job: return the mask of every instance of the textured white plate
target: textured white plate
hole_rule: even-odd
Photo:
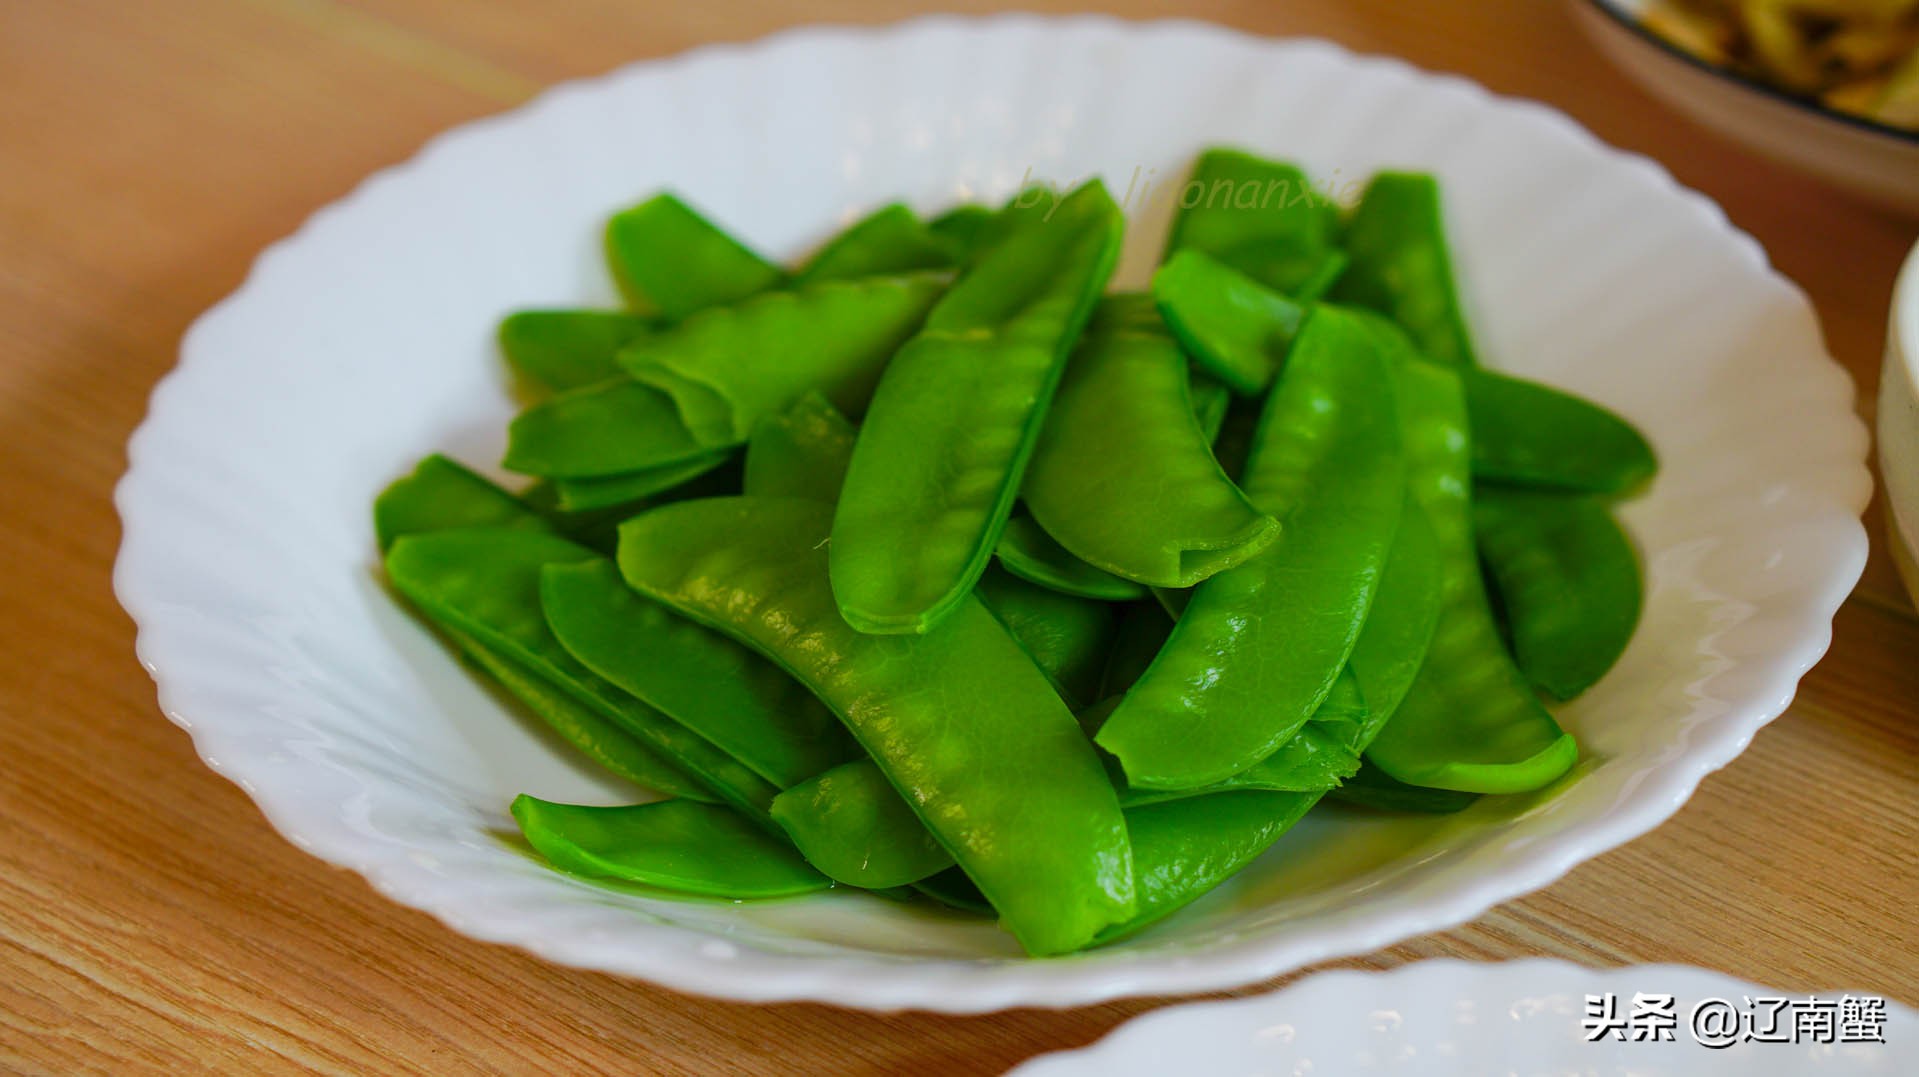
[[[1088,1048],[1042,1056],[1018,1068],[1008,1077],[1159,1077],[1175,1073],[1334,1077],[1398,1073],[1423,1077],[1562,1077],[1786,1077],[1790,1075],[1908,1075],[1919,1071],[1919,1013],[1888,1001],[1882,1043],[1732,1042],[1722,1047],[1703,1047],[1689,1026],[1702,1001],[1710,1015],[1727,1012],[1707,1000],[1723,1000],[1737,1013],[1755,1013],[1750,998],[1806,1000],[1810,995],[1760,987],[1696,967],[1661,965],[1598,970],[1546,959],[1485,965],[1449,960],[1420,962],[1384,973],[1343,971],[1317,974],[1270,995],[1168,1008],[1134,1019]],[[1619,1017],[1630,1015],[1634,994],[1672,995],[1677,1024],[1671,1041],[1620,1041],[1607,1034],[1590,1043],[1583,1025],[1587,995],[1614,995]],[[1775,1003],[1755,1010],[1761,1030],[1770,1030]],[[1845,993],[1824,990],[1815,997],[1836,1001]]]
[[[1467,920],[1660,823],[1790,701],[1797,681],[1828,646],[1830,617],[1862,570],[1865,435],[1803,295],[1769,269],[1759,247],[1653,163],[1611,152],[1557,112],[1313,41],[1261,41],[1203,25],[1009,19],[918,21],[887,30],[807,30],[626,69],[437,138],[413,161],[380,174],[263,255],[243,287],[194,325],[130,447],[131,469],[116,494],[126,533],[114,579],[167,714],[296,843],[472,936],[520,945],[549,958],[728,997],[969,1011],[1227,987]],[[499,840],[512,794],[615,801],[625,794],[585,772],[468,679],[379,586],[367,507],[381,486],[436,448],[482,464],[497,458],[512,407],[490,336],[498,316],[517,306],[611,302],[596,242],[605,215],[666,185],[679,189],[768,251],[791,257],[861,210],[899,196],[928,211],[961,197],[1003,198],[1025,177],[1066,182],[1101,172],[1136,217],[1127,276],[1137,282],[1157,248],[1171,200],[1139,193],[1148,180],[1169,194],[1196,149],[1229,141],[1302,161],[1341,193],[1384,164],[1432,168],[1444,177],[1474,322],[1489,360],[1603,400],[1644,427],[1666,462],[1654,491],[1625,513],[1646,552],[1650,591],[1640,634],[1612,675],[1562,715],[1585,746],[1576,779],[1541,797],[1494,802],[1450,820],[1384,819],[1319,813],[1251,871],[1163,927],[1122,947],[1070,959],[1030,962],[996,928],[845,893],[755,906],[670,902],[556,876]]]

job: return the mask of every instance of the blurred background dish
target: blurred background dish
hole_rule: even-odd
[[[1919,3],[1903,0],[1582,0],[1574,5],[1581,24],[1606,55],[1653,94],[1699,122],[1776,159],[1802,169],[1873,203],[1919,217],[1919,18]],[[1853,12],[1850,20],[1822,12]]]
[[[1895,286],[1879,393],[1877,429],[1880,461],[1887,502],[1887,521],[1893,558],[1909,592],[1919,604],[1919,528],[1919,245],[1914,246]]]

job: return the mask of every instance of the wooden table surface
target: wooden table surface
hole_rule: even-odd
[[[0,1072],[250,1072],[991,1073],[1037,1052],[1083,1044],[1164,999],[960,1019],[722,1003],[544,963],[514,950],[471,942],[282,841],[240,791],[208,770],[160,713],[108,581],[119,532],[109,499],[128,437],[191,319],[238,284],[255,252],[374,169],[401,160],[442,127],[511,107],[550,83],[714,40],[745,39],[804,21],[887,21],[893,14],[866,0],[664,3],[510,0],[0,0],[0,706]],[[1355,963],[1380,968],[1441,954],[1489,959],[1549,954],[1591,964],[1693,962],[1785,988],[1860,987],[1919,1004],[1919,627],[1888,563],[1876,504],[1871,567],[1837,618],[1831,654],[1805,681],[1793,707],[1663,828],[1468,926],[1395,946]],[[1916,226],[1857,206],[1672,117],[1608,67],[1578,34],[1564,5],[1525,0],[1442,5],[1309,0],[1166,5],[1124,0],[1126,16],[1192,15],[1264,34],[1317,34],[1557,105],[1617,146],[1651,155],[1719,202],[1810,293],[1870,415],[1892,280]]]

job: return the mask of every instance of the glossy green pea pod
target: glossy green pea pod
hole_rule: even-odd
[[[727,807],[680,800],[611,807],[558,804],[523,794],[513,800],[510,811],[529,843],[555,866],[578,875],[615,879],[679,892],[739,900],[787,897],[828,889],[832,882],[800,858],[793,849]]]
[[[1175,254],[1154,274],[1153,294],[1166,325],[1199,367],[1241,396],[1259,396],[1270,386],[1306,315],[1306,307],[1199,251],[1189,250]]]
[[[1455,366],[1474,366],[1477,361],[1457,295],[1437,181],[1429,174],[1382,171],[1373,177],[1345,228],[1342,242],[1350,263],[1328,294],[1329,299],[1370,309],[1388,316],[1409,334],[1421,353],[1434,362]]]
[[[1399,364],[1399,400],[1409,458],[1408,486],[1432,526],[1442,563],[1440,616],[1426,657],[1406,696],[1369,749],[1367,758],[1394,779],[1413,785],[1482,793],[1512,793],[1537,789],[1560,777],[1576,762],[1578,747],[1540,704],[1500,640],[1481,577],[1471,518],[1470,446],[1464,396],[1459,377],[1446,368],[1411,360]]]
[[[1595,404],[1541,384],[1477,368],[1461,373],[1471,426],[1473,472],[1476,479],[1610,495],[1625,495],[1649,480],[1657,470],[1656,456],[1644,436],[1621,417]]]
[[[862,411],[889,359],[919,326],[950,278],[941,272],[847,280],[820,280],[795,289],[758,295],[736,305],[706,310],[669,329],[642,339],[619,354],[620,365],[636,380],[667,393],[693,440],[709,448],[743,443],[761,417],[782,411],[807,392],[816,390],[849,415]]]
[[[545,565],[600,560],[597,554],[552,535],[494,528],[472,528],[407,536],[396,542],[386,556],[387,573],[397,589],[430,617],[508,657],[705,783],[714,793],[762,820],[777,789],[702,737],[596,675],[565,650],[548,626],[539,600],[540,574]]]
[[[518,498],[446,456],[436,453],[423,458],[413,472],[389,485],[374,502],[374,527],[379,548],[385,552],[401,535],[471,526],[496,526],[540,531],[549,529],[545,519]]]
[[[837,501],[851,455],[857,430],[830,402],[816,392],[808,392],[785,411],[763,417],[751,432],[746,449],[743,492],[750,496],[800,497],[829,502]]]
[[[1371,742],[1399,707],[1424,662],[1440,616],[1444,567],[1438,543],[1423,506],[1409,492],[1372,607],[1348,662],[1350,668],[1368,708],[1366,723],[1346,745],[1356,752]]]
[[[1370,763],[1364,763],[1354,775],[1328,794],[1331,800],[1380,811],[1432,814],[1449,814],[1461,811],[1479,800],[1479,794],[1419,787],[1398,782]]]
[[[1028,582],[1006,572],[989,570],[982,577],[977,589],[978,597],[1035,662],[1069,706],[1080,707],[1096,699],[1115,627],[1115,619],[1109,604],[1068,595]]]
[[[1337,258],[1337,210],[1328,199],[1313,189],[1307,176],[1297,167],[1226,148],[1212,148],[1201,155],[1180,195],[1180,209],[1173,221],[1166,248],[1168,258],[1188,249],[1203,252],[1277,291],[1290,294],[1303,287],[1324,286],[1328,260]]]
[[[442,630],[472,662],[530,710],[568,744],[610,772],[641,787],[666,796],[706,802],[717,800],[713,792],[670,759],[590,708],[582,705],[539,675],[468,635],[441,626]]]
[[[1596,683],[1624,652],[1639,619],[1643,589],[1638,560],[1631,542],[1601,498],[1477,486],[1471,510],[1478,550],[1505,612],[1517,666],[1533,686],[1560,700],[1572,699]]]
[[[706,307],[733,303],[783,283],[784,273],[697,213],[674,195],[664,193],[611,217],[604,236],[607,257],[617,283],[636,310],[656,310],[667,320],[676,321]]]
[[[620,565],[629,583],[644,593],[747,644],[786,668],[834,710],[928,828],[977,884],[1030,953],[1050,955],[1079,948],[1104,926],[1131,914],[1131,858],[1117,799],[1078,724],[1024,651],[970,593],[935,630],[923,635],[867,636],[841,619],[829,584],[824,543],[831,525],[831,506],[799,499],[738,498],[685,502],[649,511],[622,526]]]
[[[568,652],[591,671],[689,728],[778,787],[785,788],[857,756],[859,750],[829,711],[783,671],[728,637],[687,620],[630,590],[611,561],[595,560],[545,566],[540,579],[541,604],[551,631]]]
[[[523,411],[510,423],[504,467],[521,473],[554,478],[591,478],[613,476],[684,463],[713,454],[714,448],[696,439],[681,421],[672,399],[658,389],[623,378],[560,393]]]
[[[1307,320],[1262,417],[1243,486],[1252,502],[1281,518],[1281,538],[1259,556],[1198,586],[1159,655],[1104,726],[1096,741],[1120,760],[1130,783],[1141,788],[1185,790],[1223,781],[1267,756],[1297,733],[1324,701],[1354,647],[1373,599],[1403,506],[1405,475],[1389,360],[1362,323],[1336,308],[1321,307]]]
[[[845,620],[866,633],[924,633],[967,599],[1000,538],[1066,359],[1117,260],[1123,218],[1102,185],[1093,181],[1060,203],[1047,221],[1026,223],[972,266],[929,313],[924,326],[888,364],[858,438],[833,527],[830,556],[834,592]]]
[[[960,242],[933,230],[902,203],[892,203],[877,210],[848,227],[818,250],[794,278],[796,284],[906,273],[921,270],[950,268],[956,264],[962,249]]]
[[[1219,467],[1192,407],[1185,356],[1168,335],[1096,327],[1071,359],[1040,434],[1020,493],[1040,526],[1075,556],[1101,569],[1150,586],[1185,588],[1246,561],[1271,545],[1280,532],[1277,520],[1255,508]]]
[[[873,889],[901,886],[921,881],[955,864],[950,854],[936,841],[874,763],[863,759],[840,765],[783,791],[773,802],[772,813],[809,863],[839,883]]]
[[[738,470],[727,466],[738,458],[730,449],[707,453],[679,462],[631,472],[590,478],[560,478],[551,481],[555,508],[566,514],[589,513],[626,507],[637,511],[638,504],[671,496],[713,496],[735,492],[739,484]]]
[[[555,392],[580,388],[622,376],[614,357],[622,347],[656,327],[656,321],[621,311],[555,309],[518,311],[505,317],[498,328],[498,341],[509,366],[528,380]]]
[[[1093,566],[1072,555],[1028,515],[1013,515],[1008,521],[995,548],[995,557],[1007,571],[1025,580],[1073,596],[1110,601],[1126,601],[1146,596],[1148,592],[1145,586]]]

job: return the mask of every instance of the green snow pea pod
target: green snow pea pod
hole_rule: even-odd
[[[953,857],[933,837],[875,764],[866,758],[837,766],[783,791],[773,802],[772,813],[810,864],[838,882],[875,890],[918,882],[954,865]]]
[[[1614,413],[1588,401],[1541,384],[1481,369],[1461,371],[1473,439],[1472,466],[1475,479],[1613,495],[1626,494],[1652,477],[1658,466],[1652,449],[1638,430]]]
[[[617,879],[681,892],[733,899],[761,899],[798,895],[827,889],[832,883],[787,846],[727,807],[680,800],[611,807],[558,804],[522,794],[512,802],[511,812],[529,843],[555,866],[578,875]]]
[[[546,623],[539,595],[541,570],[547,565],[601,560],[596,554],[556,536],[493,528],[473,528],[408,536],[396,542],[385,558],[388,576],[403,595],[434,619],[514,660],[602,718],[613,723],[706,784],[722,798],[762,820],[777,789],[695,733],[599,677],[565,650]]]
[[[1096,942],[1102,945],[1130,937],[1206,894],[1265,852],[1321,798],[1322,792],[1283,792],[1247,790],[1192,797],[1131,808],[1124,813],[1134,849],[1136,909],[1133,918],[1103,930]]]
[[[1238,150],[1216,148],[1203,152],[1183,190],[1166,246],[1168,258],[1188,249],[1204,252],[1270,288],[1287,294],[1325,279],[1327,260],[1336,257],[1337,211],[1330,201],[1314,190],[1305,174],[1293,165],[1262,159]]]
[[[497,651],[464,634],[441,625],[441,629],[474,664],[530,710],[568,744],[615,775],[666,796],[709,802],[717,798],[702,782],[685,772],[678,764],[591,709],[582,706],[544,678]]]
[[[1252,503],[1280,517],[1282,536],[1262,554],[1197,586],[1160,654],[1098,734],[1097,742],[1120,759],[1130,783],[1141,788],[1188,789],[1222,781],[1264,758],[1297,733],[1323,702],[1353,649],[1372,602],[1403,506],[1405,476],[1389,361],[1362,323],[1336,308],[1320,307],[1307,321],[1264,411],[1243,485]]]
[[[1402,702],[1424,661],[1440,615],[1443,565],[1437,541],[1423,506],[1409,492],[1372,607],[1348,662],[1369,711],[1365,727],[1346,744],[1355,751],[1372,741]]]
[[[1197,365],[1240,395],[1257,396],[1267,391],[1306,315],[1306,307],[1197,250],[1175,253],[1154,275],[1152,292],[1166,324]]]
[[[1472,516],[1479,554],[1505,610],[1517,665],[1533,686],[1560,700],[1572,699],[1590,687],[1619,659],[1631,637],[1640,614],[1643,582],[1632,543],[1601,498],[1478,486],[1473,493]]]
[[[1345,229],[1342,243],[1350,261],[1327,297],[1380,312],[1402,326],[1425,356],[1438,363],[1456,366],[1476,365],[1475,352],[1459,304],[1445,231],[1438,182],[1429,174],[1382,171],[1373,177]]]
[[[496,526],[546,531],[548,522],[518,498],[446,456],[436,453],[423,458],[413,472],[389,485],[374,502],[374,523],[378,547],[385,552],[402,535],[470,526]]]
[[[756,424],[747,444],[743,492],[750,496],[791,496],[833,502],[838,498],[856,435],[855,427],[819,393],[808,392],[783,412],[767,415]]]
[[[761,417],[781,412],[807,391],[818,391],[848,415],[863,410],[883,367],[919,326],[949,280],[942,272],[847,280],[820,280],[789,291],[769,292],[734,305],[702,311],[671,329],[641,339],[620,354],[619,363],[635,380],[666,392],[695,441],[709,448],[742,444]]]
[[[1392,778],[1412,785],[1484,793],[1511,793],[1538,789],[1563,775],[1577,759],[1578,747],[1540,703],[1506,651],[1494,623],[1475,548],[1471,510],[1469,430],[1460,378],[1447,368],[1416,361],[1398,363],[1399,402],[1409,458],[1408,485],[1432,527],[1441,560],[1441,611],[1428,652],[1410,689],[1370,748],[1367,757]]]
[[[630,472],[589,478],[562,478],[551,480],[556,509],[569,514],[637,507],[638,503],[670,496],[707,496],[736,492],[739,482],[739,470],[726,467],[738,459],[731,450],[711,451],[679,462]]]
[[[1479,794],[1419,787],[1398,782],[1370,763],[1363,763],[1358,771],[1328,795],[1336,801],[1381,811],[1450,814],[1463,810],[1479,800]]]
[[[540,598],[548,625],[564,648],[590,670],[697,733],[777,787],[786,788],[856,756],[859,750],[829,711],[783,671],[730,638],[681,617],[630,590],[611,561],[597,560],[547,565],[540,576]]]
[[[1084,326],[1117,258],[1123,218],[1097,180],[1060,202],[1048,220],[1026,222],[967,271],[926,317],[924,326],[887,365],[854,449],[830,541],[831,579],[843,617],[860,630],[872,633],[924,633],[967,599],[1000,538],[1068,353]]]
[[[1027,515],[1016,515],[1008,519],[994,552],[1001,566],[1016,576],[1068,595],[1110,601],[1125,601],[1146,596],[1148,590],[1144,586],[1088,564],[1071,554]]]
[[[1116,622],[1109,604],[1067,595],[1018,578],[1007,572],[988,569],[977,587],[978,597],[1036,663],[1069,706],[1081,706],[1096,698]]]
[[[551,310],[522,310],[509,315],[499,324],[498,341],[508,364],[522,376],[548,389],[558,391],[584,387],[622,376],[614,357],[620,348],[657,326],[653,320],[621,311],[555,309]]]
[[[671,193],[664,193],[611,217],[605,230],[605,250],[616,281],[636,310],[657,310],[666,320],[677,321],[705,307],[732,303],[781,284],[784,272],[711,223]]]
[[[1028,509],[1044,530],[1079,559],[1112,573],[1151,586],[1185,588],[1248,560],[1278,539],[1279,522],[1255,508],[1218,465],[1192,407],[1185,356],[1168,335],[1095,327],[1071,359],[1041,430],[1020,492]]]
[[[962,247],[959,242],[933,230],[902,203],[893,203],[877,210],[847,228],[818,250],[795,276],[795,283],[897,274],[919,270],[948,268],[956,264]]]
[[[929,829],[991,901],[1029,953],[1050,954],[1078,949],[1103,927],[1132,913],[1130,851],[1115,794],[1076,721],[1030,658],[970,593],[925,635],[866,635],[840,618],[828,578],[824,541],[831,527],[832,507],[800,499],[739,498],[683,502],[650,511],[622,525],[621,571],[636,589],[751,646],[787,669],[833,709]]]
[[[622,378],[562,392],[523,411],[510,424],[504,466],[513,471],[546,477],[587,478],[611,476],[687,462],[713,453],[713,447],[696,439],[681,421],[672,399],[656,388]]]

